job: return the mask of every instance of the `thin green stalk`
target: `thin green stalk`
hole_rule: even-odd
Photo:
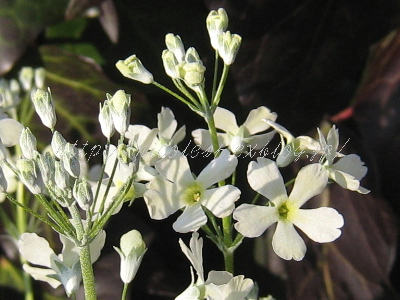
[[[122,293],[121,300],[126,300],[127,293],[128,289],[128,285],[130,285],[128,283],[124,283],[123,291]]]
[[[85,300],[96,300],[97,298],[95,288],[95,283],[94,276],[91,259],[90,252],[90,248],[89,243],[86,243],[81,249],[79,254],[81,266],[82,273],[82,277],[84,290]]]
[[[214,73],[213,77],[212,94],[212,98],[210,99],[214,99],[216,93],[217,85],[218,67],[218,61],[219,55],[217,49],[215,52],[215,56]]]
[[[223,71],[221,77],[216,94],[215,95],[212,99],[212,101],[211,110],[214,111],[219,104],[221,95],[225,84],[226,82],[229,70],[229,65],[224,64]]]

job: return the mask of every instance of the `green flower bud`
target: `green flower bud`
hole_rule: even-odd
[[[137,55],[133,55],[124,60],[119,60],[116,64],[117,69],[122,73],[122,75],[128,78],[141,82],[145,84],[149,84],[153,82],[153,75],[145,68],[141,62],[136,56]]]
[[[54,176],[55,162],[53,157],[49,152],[45,152],[45,153],[36,157],[36,162],[39,168],[44,183],[46,184],[53,180]]]
[[[172,78],[177,79],[182,79],[180,78],[179,69],[179,63],[175,55],[172,51],[168,50],[164,50],[162,54],[162,58],[163,64],[166,74]]]
[[[187,50],[185,58],[185,64],[181,68],[181,75],[185,82],[189,87],[193,89],[197,89],[201,85],[204,83],[204,73],[206,69],[203,64],[195,48],[192,47]]]
[[[54,168],[55,166],[54,176],[54,180],[57,186],[63,191],[71,188],[70,176],[68,173],[64,168],[60,161],[55,161]]]
[[[120,248],[114,247],[120,256],[121,261],[120,268],[120,276],[123,282],[127,284],[131,282],[135,276],[137,272],[145,253],[146,253],[147,249],[140,232],[136,230],[132,230],[122,236],[120,242]]]
[[[78,204],[82,209],[86,211],[89,209],[93,199],[93,195],[92,190],[89,184],[85,178],[81,178],[83,179],[77,179],[75,182],[73,189],[73,195]]]
[[[63,136],[57,131],[56,130],[53,134],[51,142],[51,146],[54,154],[57,158],[61,159],[62,156],[64,151],[64,148],[67,142]]]
[[[34,136],[29,128],[24,128],[22,131],[20,138],[20,145],[22,153],[25,158],[32,159],[35,157],[35,153],[37,153],[37,142],[35,136]]]
[[[170,33],[166,35],[165,40],[166,45],[168,50],[173,52],[174,55],[178,62],[180,62],[184,60],[185,55],[185,51],[183,43],[180,37],[180,36]]]
[[[32,87],[33,78],[34,76],[34,72],[33,68],[29,67],[23,67],[20,72],[19,75],[19,81],[21,82],[22,86],[25,91],[30,91]]]
[[[105,101],[102,108],[101,102],[100,104],[99,121],[103,135],[108,139],[110,139],[113,135],[115,131],[112,116],[110,111],[109,104],[108,100],[105,100]]]
[[[80,171],[79,153],[77,148],[73,145],[70,143],[66,143],[61,159],[64,168],[72,177],[76,178],[79,177]]]
[[[34,79],[36,88],[42,89],[44,87],[45,75],[45,69],[41,67],[34,69]]]
[[[19,159],[16,164],[17,169],[19,172],[19,178],[25,185],[30,191],[33,194],[40,194],[41,192],[41,186],[39,185],[39,181],[37,169],[35,162],[33,161],[34,160],[22,158],[24,159]]]
[[[214,10],[210,12],[206,20],[206,24],[209,34],[212,47],[216,50],[218,50],[218,35],[226,30],[228,26],[228,17],[226,12],[223,8],[219,8],[218,11],[214,11]]]
[[[38,89],[33,95],[32,93],[32,101],[34,105],[36,113],[38,114],[43,124],[44,125],[48,128],[52,130],[53,130],[57,120],[56,117],[55,110],[53,102],[51,95],[50,90],[47,92],[43,90]]]
[[[130,107],[131,99],[131,95],[127,94],[122,90],[118,90],[110,99],[110,95],[106,95],[109,99],[109,106],[114,125],[115,129],[121,134],[125,134],[127,130],[130,120],[130,115],[131,111]]]
[[[240,46],[242,38],[239,35],[235,34],[231,34],[228,30],[227,32],[221,33],[218,36],[218,52],[221,57],[226,65],[230,65],[234,62],[235,58]]]

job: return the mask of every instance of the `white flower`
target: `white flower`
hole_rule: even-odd
[[[136,144],[145,162],[150,165],[154,165],[157,161],[166,156],[176,149],[176,145],[182,141],[186,135],[185,126],[180,127],[177,131],[177,122],[171,109],[162,107],[161,112],[157,114],[158,122],[158,128],[152,130],[143,125],[130,125],[125,135],[132,143]]]
[[[137,177],[139,172],[139,175],[145,172],[143,171],[138,171],[138,173],[134,174],[120,163],[117,158],[118,150],[114,145],[110,145],[108,152],[108,157],[103,159],[106,161],[105,172],[108,176],[108,178],[102,180],[100,184],[99,194],[95,206],[94,211],[97,212],[104,213],[99,211],[103,201],[104,201],[104,211],[116,200],[115,197],[127,181],[131,175]],[[135,180],[125,196],[123,201],[120,204],[113,212],[114,215],[119,212],[123,205],[124,201],[132,201],[136,198],[141,197],[146,189],[147,189],[144,183],[136,182],[142,179],[140,177]],[[109,189],[108,193],[106,194],[108,184],[116,161],[118,161],[116,169],[114,175],[111,180],[112,180],[112,184]],[[94,194],[95,196],[97,188],[97,184],[92,187],[93,196]],[[104,157],[106,153],[106,149],[104,150]]]
[[[290,196],[288,196],[283,179],[275,162],[266,158],[258,158],[256,162],[250,162],[247,173],[249,184],[253,189],[270,200],[270,206],[259,206],[247,204],[243,204],[234,211],[233,218],[238,221],[234,226],[240,233],[247,237],[256,237],[261,235],[271,224],[278,223],[272,241],[272,245],[276,254],[282,258],[288,260],[292,259],[297,260],[303,259],[306,251],[306,245],[295,229],[293,225],[297,226],[310,238],[316,242],[323,243],[334,241],[341,235],[340,229],[344,223],[343,218],[334,208],[322,207],[315,209],[299,209],[303,204],[314,196],[322,192],[327,183],[328,175],[320,164],[312,164],[302,168],[298,174]]]
[[[122,136],[126,131],[129,124],[131,112],[130,103],[131,105],[131,95],[127,94],[123,90],[119,90],[112,96],[107,94],[108,101],[108,105],[110,110],[114,125],[115,130],[119,132]]]
[[[22,257],[32,264],[41,267],[36,267],[24,264],[22,268],[34,278],[34,279],[44,281],[50,284],[53,288],[57,288],[62,283],[68,296],[75,293],[79,287],[82,278],[79,257],[79,248],[74,245],[70,240],[60,235],[60,239],[63,245],[62,253],[57,256],[50,247],[46,239],[40,237],[35,233],[23,233],[18,243],[19,250]],[[91,260],[93,264],[98,258],[105,242],[105,232],[101,231],[94,239],[90,245]]]
[[[175,298],[175,300],[200,300],[204,299],[213,300],[244,300],[253,288],[254,284],[251,279],[245,279],[243,275],[236,276],[234,277],[231,273],[224,271],[209,271],[207,281],[204,281],[203,260],[202,254],[203,242],[198,233],[194,232],[190,240],[190,250],[180,238],[179,243],[182,251],[189,260],[196,271],[198,278],[196,282],[194,280],[193,270],[191,269],[192,280],[188,288]]]
[[[226,12],[223,8],[219,8],[217,11],[213,10],[211,11],[207,17],[206,22],[207,29],[209,34],[212,47],[216,50],[218,50],[218,35],[223,32],[227,29],[229,20]]]
[[[233,186],[229,185],[213,188],[213,185],[225,179],[232,174],[236,167],[238,162],[236,157],[229,154],[228,150],[223,150],[219,157],[210,162],[196,179],[191,172],[187,158],[184,154],[178,152],[172,157],[166,157],[155,164],[156,169],[160,174],[155,179],[150,182],[144,196],[151,218],[156,219],[163,219],[177,211],[184,208],[184,210],[173,225],[174,230],[182,233],[192,231],[196,231],[207,222],[207,218],[202,208],[203,205],[216,216],[222,218],[229,215],[234,210],[234,202],[240,197],[240,190]]]
[[[129,283],[132,281],[136,274],[143,258],[143,257],[147,250],[146,246],[141,235],[139,231],[136,230],[132,230],[122,236],[120,240],[120,248],[114,247],[120,256],[121,260],[120,271],[120,277],[124,283]]]
[[[256,134],[266,130],[271,127],[262,120],[267,119],[275,120],[277,117],[276,113],[272,113],[268,108],[262,106],[252,110],[249,114],[245,122],[239,127],[234,114],[228,110],[220,107],[217,107],[214,114],[215,127],[227,133],[219,133],[218,136],[219,144],[223,147],[228,147],[232,153],[237,155],[241,153],[246,152],[248,148],[255,149],[262,149],[272,138],[275,132],[271,132],[257,135]],[[212,151],[212,146],[211,137],[208,130],[198,129],[192,132],[195,141],[204,151]]]
[[[337,183],[343,188],[358,192],[362,194],[368,194],[370,191],[360,186],[360,181],[366,174],[368,169],[361,160],[359,156],[354,154],[346,155],[337,152],[339,145],[339,136],[338,129],[334,126],[329,130],[326,140],[318,127],[318,132],[321,145],[325,160],[323,164],[329,175],[329,178]],[[335,162],[334,164],[335,157],[341,157]]]
[[[267,120],[263,120],[276,130],[280,134],[281,140],[281,150],[276,160],[277,165],[280,167],[284,167],[288,165],[293,161],[297,159],[301,155],[305,153],[311,153],[315,154],[315,152],[320,150],[320,144],[316,141],[310,137],[306,136],[302,136],[294,137],[287,129],[280,125],[276,123],[271,119]]]

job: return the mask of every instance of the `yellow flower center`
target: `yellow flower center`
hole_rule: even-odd
[[[201,200],[202,193],[204,192],[204,188],[199,184],[196,182],[194,182],[186,188],[184,195],[185,199],[187,203],[192,204]]]

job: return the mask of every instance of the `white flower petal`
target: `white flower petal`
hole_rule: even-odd
[[[326,153],[329,164],[332,164],[333,160],[336,156],[336,152],[338,148],[339,144],[339,137],[338,128],[337,130],[334,124],[331,129],[329,131],[327,137],[327,150],[325,151]]]
[[[340,185],[342,187],[353,191],[357,191],[360,187],[360,183],[358,179],[357,179],[353,176],[347,173],[331,168],[328,169],[329,174],[329,178],[330,178]]]
[[[203,243],[203,239],[199,238],[199,234],[197,232],[193,232],[192,237],[190,240],[190,249],[187,247],[181,239],[179,239],[179,244],[181,248],[182,251],[189,260],[196,271],[199,278],[202,283],[204,282],[203,260],[202,253]]]
[[[341,214],[338,213],[335,209],[328,207],[322,207],[315,209],[301,209],[297,211],[294,220],[292,220],[293,224],[299,228],[310,238],[316,242],[322,243],[331,242],[337,239],[341,234],[340,228],[344,225],[344,220]]]
[[[256,191],[266,197],[277,205],[279,205],[281,201],[287,199],[287,194],[283,179],[281,175],[275,162],[269,159],[263,157],[259,157],[256,162],[253,161],[249,163],[247,174],[248,181],[251,187]]]
[[[172,137],[169,144],[172,145],[177,145],[179,143],[185,138],[186,134],[186,126],[183,126],[179,128]]]
[[[52,249],[51,249],[49,244],[47,240],[39,236],[35,233],[23,233],[20,238],[18,243],[18,247],[22,257],[26,259],[29,262],[36,265],[44,266],[50,268],[52,267],[52,261],[59,260]]]
[[[274,223],[278,221],[279,217],[276,207],[259,206],[248,204],[242,204],[235,210],[233,214],[233,218],[238,221],[234,226],[238,232],[247,237],[251,238],[260,236],[266,229]]]
[[[173,113],[171,109],[163,107],[162,106],[161,111],[157,116],[158,118],[158,122],[159,136],[167,141],[169,141],[172,137],[177,127],[177,122]]]
[[[355,154],[351,154],[345,156],[340,159],[334,164],[330,167],[332,168],[343,172],[351,175],[356,179],[361,180],[366,174],[368,169],[361,160],[359,156]]]
[[[236,119],[235,115],[230,111],[226,109],[219,107],[217,107],[214,114],[214,119],[216,128],[220,129],[226,132],[231,132],[229,133],[235,134],[239,129]]]
[[[196,144],[196,145],[200,146],[201,149],[205,151],[212,152],[213,150],[212,142],[210,134],[208,130],[202,129],[197,129],[193,131],[192,130],[192,135]],[[220,148],[223,148],[229,145],[229,139],[227,135],[227,134],[218,133],[217,135]]]
[[[248,145],[253,149],[259,150],[260,149],[267,146],[270,141],[274,136],[276,132],[274,131],[272,131],[265,134],[251,136],[250,141],[249,140]]]
[[[230,185],[226,185],[218,188],[206,190],[202,196],[202,199],[204,196],[204,200],[201,201],[201,205],[205,206],[208,209],[216,216],[220,218],[226,217],[231,214],[235,207],[234,203],[239,199],[241,192],[237,187]]]
[[[285,167],[289,165],[296,157],[294,154],[294,153],[290,147],[290,144],[283,147],[282,147],[281,151],[278,156],[276,160],[277,165],[280,167]]]
[[[23,267],[24,271],[31,275],[35,280],[38,280],[46,282],[52,286],[54,288],[58,288],[61,284],[61,282],[56,279],[48,276],[50,275],[52,276],[57,274],[54,270],[50,269],[45,269],[29,266],[28,264],[24,264]]]
[[[299,171],[295,181],[293,189],[289,197],[290,200],[295,206],[300,207],[308,200],[316,195],[321,193],[324,189],[328,181],[328,172],[326,172],[320,164],[316,163],[315,164],[311,164],[304,167]]]
[[[246,120],[243,124],[243,126],[247,129],[249,134],[252,135],[266,130],[271,127],[270,126],[270,125],[265,122],[264,119],[268,119],[272,121],[275,121],[277,117],[277,113],[272,113],[267,107],[263,106],[259,107],[259,108],[251,110]]]
[[[238,161],[236,156],[230,154],[228,150],[223,150],[218,157],[214,159],[202,170],[197,179],[197,181],[201,183],[204,188],[208,188],[214,184],[223,180],[230,176],[236,168]]]
[[[148,189],[143,196],[146,204],[149,211],[150,217],[157,220],[164,219],[178,210],[185,206],[187,203],[183,202],[182,190],[177,188],[176,184],[170,182],[166,180],[161,176],[157,176],[154,180],[149,183]]]
[[[173,224],[173,228],[176,232],[185,233],[192,231],[196,231],[207,222],[207,218],[200,205],[198,203],[191,205],[187,206],[183,212]]]
[[[0,138],[5,147],[10,147],[16,145],[19,141],[21,133],[24,128],[22,124],[15,120],[10,118],[3,118],[5,119],[0,119]]]
[[[284,127],[279,124],[274,122],[274,121],[269,120],[265,120],[266,123],[272,127],[281,135],[287,140],[287,143],[290,143],[294,140],[294,136]]]
[[[292,223],[288,222],[278,221],[277,227],[273,236],[272,243],[273,249],[276,254],[280,257],[286,260],[290,260],[293,259],[297,261],[301,260],[304,258],[306,251],[306,245],[301,237],[294,228]]]
[[[194,181],[187,158],[185,155],[178,151],[171,157],[166,157],[158,161],[155,166],[156,170],[168,180],[177,184],[184,185]]]

